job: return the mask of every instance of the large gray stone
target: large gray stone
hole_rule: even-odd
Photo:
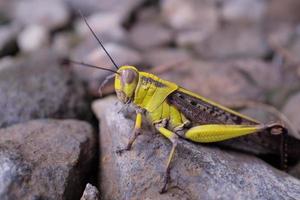
[[[57,56],[46,51],[42,51],[35,54],[31,57],[15,60],[9,65],[0,69],[0,108],[1,112],[0,119],[0,127],[4,127],[13,124],[30,120],[30,119],[54,117],[55,118],[86,118],[90,115],[88,101],[87,101],[83,85],[70,70],[59,65]]]
[[[8,200],[12,199],[17,200],[47,199],[52,200],[68,200],[79,199],[83,191],[87,177],[91,168],[91,162],[95,154],[95,139],[92,128],[89,124],[81,121],[71,120],[66,120],[62,121],[56,120],[37,120],[0,129],[0,200]]]
[[[300,199],[300,181],[290,176],[283,172],[277,170],[255,157],[235,152],[222,150],[212,145],[211,146],[196,144],[185,141],[180,141],[172,166],[171,173],[171,181],[168,192],[162,195],[158,193],[163,181],[162,176],[167,156],[171,147],[170,142],[162,136],[153,132],[143,126],[143,132],[134,145],[132,150],[124,153],[120,156],[115,153],[117,149],[126,145],[134,124],[133,120],[127,119],[121,114],[117,114],[121,107],[120,103],[116,104],[116,99],[108,96],[108,98],[94,102],[93,109],[95,113],[101,122],[100,125],[101,132],[100,139],[101,154],[100,165],[101,171],[100,178],[100,183],[102,194],[105,199],[229,199]]]

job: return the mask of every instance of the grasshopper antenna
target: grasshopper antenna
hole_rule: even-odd
[[[118,65],[117,65],[108,52],[100,40],[97,36],[95,32],[92,29],[87,21],[86,17],[83,14],[79,9],[79,13],[83,19],[85,23],[88,27],[89,29],[92,33],[95,38],[98,42],[109,58],[117,70],[118,69],[119,69]]]
[[[67,64],[72,63],[77,65],[84,66],[88,67],[93,68],[104,70],[112,72],[116,74],[119,74],[117,71],[110,69],[97,66],[89,64],[82,62],[72,60],[68,59],[64,59],[62,62],[63,64]]]

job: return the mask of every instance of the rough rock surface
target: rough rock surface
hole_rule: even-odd
[[[97,116],[101,121],[101,128],[100,143],[102,155],[101,156],[101,170],[100,181],[102,194],[105,199],[300,199],[300,181],[286,174],[271,167],[262,161],[254,157],[236,152],[222,150],[213,146],[195,144],[185,141],[180,142],[172,165],[171,174],[171,181],[168,192],[160,196],[158,192],[162,184],[162,176],[167,156],[171,147],[170,142],[165,139],[159,134],[155,134],[147,129],[143,128],[143,133],[137,140],[132,150],[124,153],[120,156],[115,153],[117,149],[126,145],[134,124],[132,120],[126,119],[123,115],[118,113],[121,107],[120,104],[115,104],[116,99],[111,97],[94,102],[93,109]]]
[[[31,119],[52,117],[55,118],[76,118],[74,117],[85,118],[89,113],[89,108],[82,83],[67,69],[63,69],[59,64],[56,56],[46,51],[41,51],[40,53],[36,53],[34,56],[13,62],[9,66],[1,68],[0,79],[0,107],[1,113],[6,113],[0,115],[0,127],[4,127],[16,123],[27,121]]]
[[[83,195],[80,200],[100,200],[100,195],[98,189],[94,186],[88,183],[86,186],[85,190],[84,191]]]
[[[85,122],[73,120],[37,120],[0,129],[0,200],[20,199],[25,200],[39,199],[60,200],[67,199],[71,200],[75,199],[79,199],[84,189],[86,178],[91,167],[91,162],[94,156],[95,140],[91,126]]]

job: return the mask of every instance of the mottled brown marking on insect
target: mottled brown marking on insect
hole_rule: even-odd
[[[166,86],[162,83],[154,80],[148,77],[143,77],[141,78],[144,84],[148,84],[148,83],[152,84],[152,82],[155,86],[161,88]]]
[[[188,119],[194,123],[203,124],[255,124],[248,120],[234,114],[226,111],[218,107],[212,105],[202,100],[179,91],[175,91],[175,92],[171,94],[168,98],[169,102],[178,108]]]

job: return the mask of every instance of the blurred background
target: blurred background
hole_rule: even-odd
[[[97,124],[90,107],[93,100],[100,97],[98,89],[101,83],[109,73],[105,71],[63,64],[61,59],[68,58],[103,67],[115,69],[79,15],[79,10],[86,16],[90,25],[104,44],[110,54],[118,65],[135,65],[138,69],[147,71],[174,82],[199,94],[228,106],[247,101],[261,102],[275,107],[287,117],[293,130],[292,135],[299,138],[300,122],[300,0],[152,0],[4,0],[0,0],[0,127],[3,128],[33,119],[48,118],[67,118],[82,119],[89,122],[97,131]],[[102,90],[104,96],[115,93],[111,81]],[[255,113],[263,121],[270,121],[262,113]]]

